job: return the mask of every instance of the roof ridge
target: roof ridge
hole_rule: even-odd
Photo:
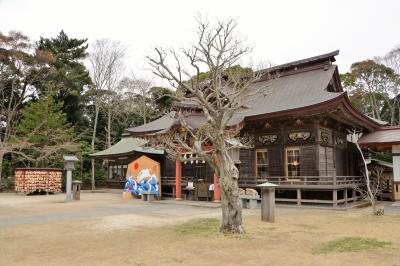
[[[282,64],[268,68],[256,71],[256,73],[261,73],[265,72],[266,73],[275,71],[293,66],[297,66],[309,63],[317,62],[326,59],[332,59],[331,63],[336,61],[334,57],[338,55],[339,55],[339,50],[335,50],[335,51],[315,56],[298,60]]]

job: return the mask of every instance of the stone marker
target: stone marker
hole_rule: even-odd
[[[64,157],[63,155],[64,163],[64,169],[67,170],[67,174],[66,191],[66,201],[72,201],[72,170],[76,169],[75,168],[75,163],[79,161],[77,157],[72,155],[65,155]]]
[[[262,195],[261,204],[261,219],[262,221],[273,222],[275,221],[275,189],[277,185],[267,182],[256,186],[261,187],[261,197]]]

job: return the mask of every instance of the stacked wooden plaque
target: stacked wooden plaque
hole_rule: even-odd
[[[27,194],[35,192],[39,192],[56,193],[61,192],[62,178],[62,169],[44,168],[17,168],[15,171],[15,191],[22,193]]]

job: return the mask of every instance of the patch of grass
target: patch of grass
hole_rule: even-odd
[[[183,259],[173,258],[171,258],[171,259],[174,264],[174,265],[178,263],[182,263],[185,261]]]
[[[175,227],[176,231],[182,234],[189,235],[212,235],[219,231],[218,230],[220,223],[219,219],[213,218],[208,218],[206,219],[197,219],[186,222]]]
[[[319,227],[315,225],[303,224],[296,224],[296,226],[301,227],[307,230],[314,230],[319,228]]]
[[[391,245],[391,242],[380,241],[376,239],[372,238],[356,237],[345,237],[336,240],[330,241],[324,244],[315,250],[314,249],[314,253],[321,254],[335,252],[355,252],[367,250],[372,250],[380,248],[385,248]]]
[[[218,236],[223,237],[227,239],[251,239],[251,233],[239,234],[223,234],[219,232],[220,220],[215,218],[206,218],[202,219],[197,219],[191,220],[185,223],[178,225],[174,227],[175,231],[183,235],[198,236],[216,237]]]

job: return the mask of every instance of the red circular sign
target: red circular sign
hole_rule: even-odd
[[[136,161],[134,164],[134,170],[137,170],[139,167],[139,165]]]

